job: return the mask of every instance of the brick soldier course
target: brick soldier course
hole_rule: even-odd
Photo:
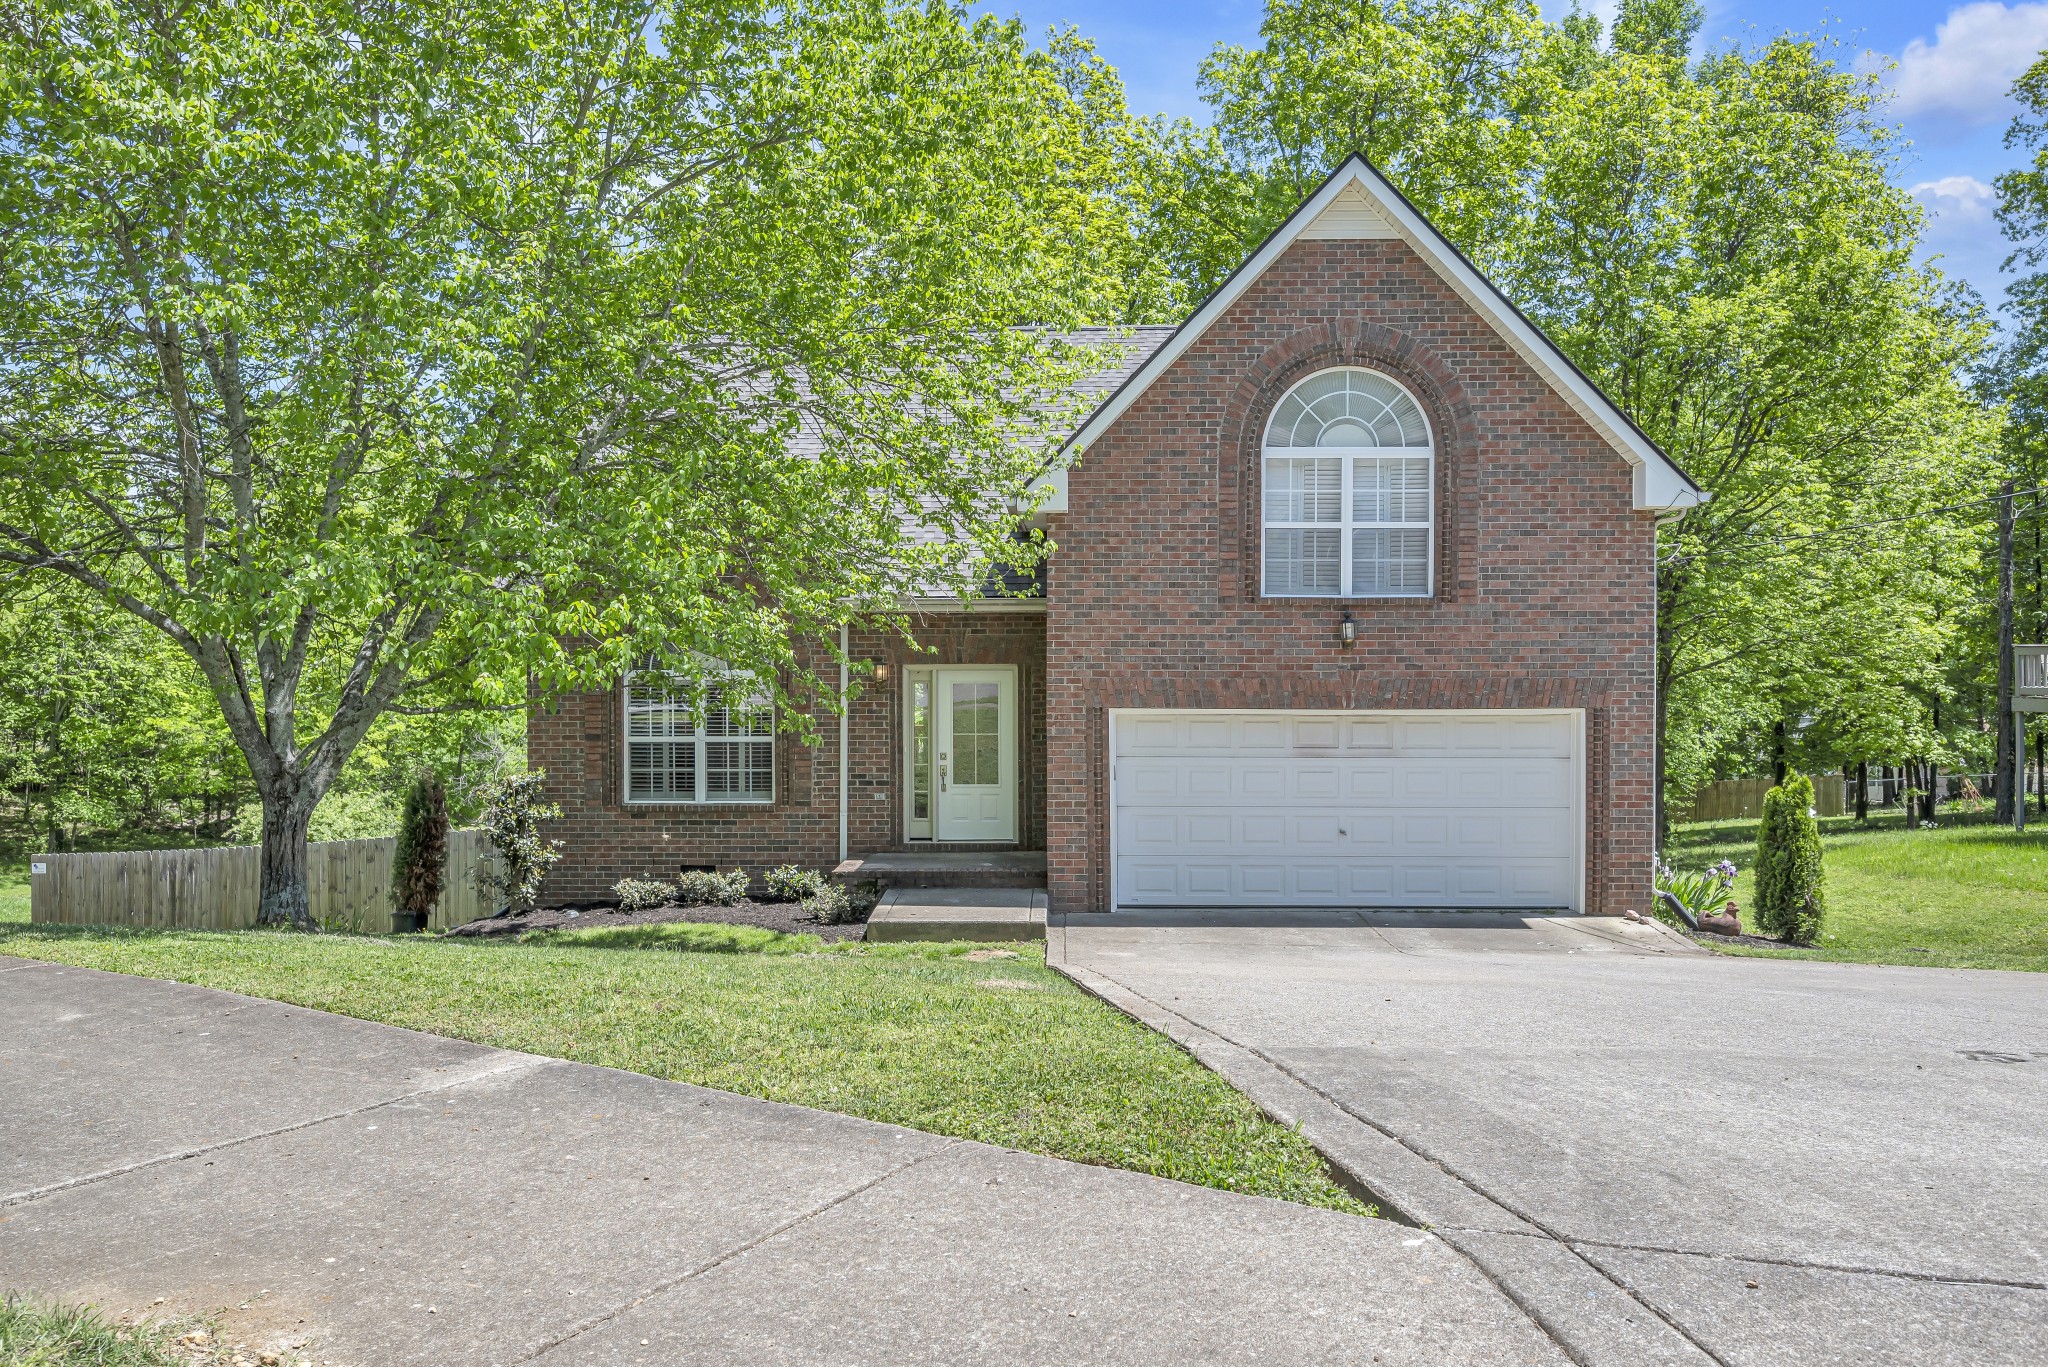
[[[1492,319],[1401,235],[1319,237],[1282,231],[1225,307],[1211,306],[1191,344],[1128,382],[1135,395],[1087,445],[1047,526],[1056,544],[1042,607],[994,604],[920,617],[916,658],[895,637],[854,632],[854,656],[891,663],[891,680],[850,707],[849,844],[854,854],[905,850],[903,688],[906,664],[1006,664],[1018,666],[1019,849],[1045,851],[1054,911],[1109,909],[1108,710],[1116,708],[1364,709],[1584,709],[1585,911],[1612,914],[1639,903],[1652,875],[1655,520],[1676,498],[1641,496],[1642,471],[1563,392]],[[1261,438],[1274,405],[1299,379],[1335,365],[1377,369],[1398,380],[1422,404],[1435,438],[1435,592],[1424,599],[1261,597]],[[615,879],[696,864],[829,866],[838,856],[837,720],[821,719],[816,747],[778,738],[773,805],[633,806],[623,802],[623,698],[617,691],[573,696],[530,720],[530,762],[547,769],[566,816],[551,833],[566,845],[549,893],[562,900],[600,897]],[[1354,179],[1389,203],[1399,199],[1356,161]],[[1350,610],[1357,644],[1340,648],[1337,622]],[[1663,487],[1691,490],[1666,463]],[[1627,440],[1648,443],[1617,414]]]

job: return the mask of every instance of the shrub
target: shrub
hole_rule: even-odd
[[[1809,944],[1818,938],[1824,917],[1822,850],[1818,826],[1813,814],[1814,792],[1810,779],[1795,773],[1766,794],[1758,835],[1755,906],[1756,925],[1764,933],[1796,944]]]
[[[826,885],[822,875],[814,870],[800,868],[794,865],[783,865],[768,871],[764,879],[766,889],[769,895],[777,900],[802,902],[816,895]]]
[[[675,896],[675,885],[666,882],[627,877],[614,884],[612,890],[624,911],[635,912],[662,905]]]
[[[561,808],[543,799],[544,771],[508,774],[488,785],[480,824],[499,861],[495,867],[488,861],[480,862],[476,871],[477,884],[486,895],[503,897],[512,909],[534,906],[548,870],[560,857],[560,842],[541,838],[540,822],[561,817]]]
[[[735,905],[746,899],[750,880],[744,870],[736,868],[726,874],[701,870],[686,870],[679,875],[675,885],[676,899],[686,905],[705,905],[728,906]]]
[[[835,884],[824,884],[801,902],[801,908],[821,923],[834,925],[851,923],[859,918],[853,900],[844,888]]]
[[[413,781],[404,798],[394,856],[392,893],[395,910],[404,915],[431,916],[445,886],[448,821],[445,792],[438,777],[424,772]]]

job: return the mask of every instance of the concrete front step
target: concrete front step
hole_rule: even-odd
[[[845,860],[833,870],[832,879],[842,882],[876,881],[885,887],[1042,889],[1047,886],[1045,853],[1023,851],[960,852],[934,851],[864,855]]]
[[[1045,938],[1047,894],[1039,889],[998,887],[994,888],[892,888],[886,891],[868,919],[864,939],[871,941],[937,941],[960,940],[1012,941]]]

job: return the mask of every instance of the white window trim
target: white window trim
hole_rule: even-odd
[[[654,671],[630,671],[623,677],[620,690],[621,720],[621,795],[625,805],[710,807],[773,806],[777,797],[777,781],[775,716],[772,701],[768,707],[768,736],[751,738],[709,737],[705,730],[706,716],[698,716],[694,733],[688,739],[695,749],[695,797],[661,796],[657,797],[635,796],[632,790],[632,691],[634,679],[644,674],[656,674],[673,686],[688,686],[690,680],[682,676]],[[706,743],[735,740],[748,744],[768,745],[770,788],[768,794],[711,795],[706,792],[707,769]]]
[[[1260,518],[1259,560],[1261,597],[1326,602],[1367,601],[1420,601],[1434,598],[1437,557],[1436,497],[1438,453],[1429,412],[1412,390],[1393,376],[1375,371],[1407,393],[1416,405],[1429,439],[1427,447],[1271,447],[1266,440],[1273,418],[1286,398],[1302,385],[1331,370],[1372,369],[1361,365],[1328,366],[1303,376],[1287,389],[1268,411],[1261,432],[1258,478]],[[1355,458],[1423,456],[1427,461],[1427,508],[1424,522],[1365,522],[1353,520]],[[1269,521],[1266,516],[1267,462],[1276,458],[1338,458],[1340,463],[1340,521],[1313,523]],[[1415,530],[1419,527],[1426,533],[1426,588],[1420,593],[1375,593],[1351,591],[1355,530]],[[1267,535],[1274,530],[1333,530],[1338,531],[1340,547],[1339,591],[1328,595],[1273,590],[1267,583]]]

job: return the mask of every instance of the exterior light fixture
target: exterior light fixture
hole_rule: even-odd
[[[876,663],[874,670],[874,679],[879,684],[887,684],[892,676],[892,665],[885,661]]]
[[[1339,628],[1339,641],[1342,648],[1349,649],[1355,644],[1356,636],[1356,628],[1352,612],[1347,609],[1343,613]]]

